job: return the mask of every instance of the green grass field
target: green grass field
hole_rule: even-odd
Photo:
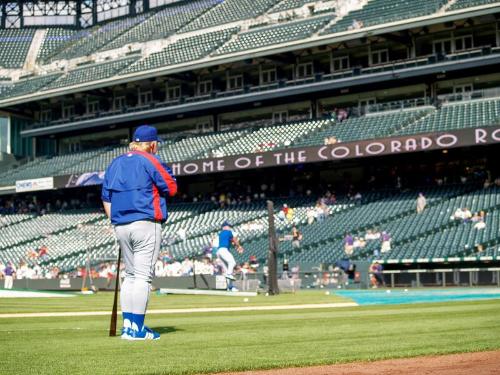
[[[5,318],[0,320],[0,374],[186,374],[323,364],[415,356],[500,349],[500,300],[489,301],[386,306],[355,307],[331,309],[243,312],[194,313],[167,315],[149,315],[146,323],[163,334],[161,340],[154,342],[130,342],[107,336],[109,317]],[[302,292],[295,295],[282,295],[275,297],[258,296],[245,303],[240,297],[181,296],[152,296],[150,309],[169,308],[265,305],[342,302],[347,300],[319,292]],[[97,311],[110,309],[112,295],[107,292],[92,296],[81,296],[73,298],[20,299],[3,299],[0,303],[0,312]]]

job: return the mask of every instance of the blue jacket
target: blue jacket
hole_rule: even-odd
[[[125,224],[142,220],[165,222],[168,216],[165,196],[174,196],[177,191],[177,182],[171,171],[157,156],[142,151],[131,151],[114,159],[106,171],[102,191],[102,200],[111,203],[111,222],[115,225]]]

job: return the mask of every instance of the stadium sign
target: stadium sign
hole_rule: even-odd
[[[261,168],[317,162],[349,159],[372,156],[393,155],[405,153],[464,147],[500,143],[500,127],[487,127],[464,129],[442,133],[424,134],[340,143],[329,145],[298,148],[290,148],[268,152],[256,153],[215,158],[210,158],[181,162],[169,163],[175,176],[181,176]],[[60,176],[54,177],[54,185],[58,188],[63,188],[96,185],[102,184],[104,179],[104,171]]]
[[[49,190],[54,188],[54,177],[48,177],[46,178],[41,178],[37,179],[25,180],[16,181],[16,185],[15,189],[16,193],[21,192],[37,191],[44,190]]]
[[[183,162],[175,162],[170,165],[175,176],[190,175],[271,167],[315,162],[339,160],[373,156],[391,155],[414,152],[454,148],[479,145],[486,145],[500,142],[500,128],[496,127],[464,129],[442,133],[424,134],[340,143],[329,145],[299,148],[291,148],[269,152],[195,160]]]

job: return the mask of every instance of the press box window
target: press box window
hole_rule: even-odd
[[[300,78],[309,77],[313,75],[313,64],[311,63],[302,63],[304,64],[299,64],[297,67],[297,77]]]
[[[338,71],[345,70],[349,68],[349,57],[347,56],[342,56],[344,57],[339,57],[333,58],[332,63],[332,67],[333,71]]]
[[[124,107],[125,107],[125,97],[123,96],[118,96],[120,97],[115,97],[113,100],[113,105],[114,109],[120,109]]]
[[[455,50],[458,51],[465,50],[473,48],[473,39],[471,35],[466,35],[468,36],[463,36],[455,38]]]
[[[97,101],[91,101],[87,103],[87,113],[97,113],[99,110],[99,102]]]
[[[143,92],[140,92],[139,98],[141,106],[142,105],[147,104],[151,102],[152,102],[153,98],[152,91],[147,91]]]
[[[388,50],[380,50],[378,51],[373,51],[371,55],[372,59],[371,63],[374,65],[379,64],[386,63],[389,61],[388,54]]]
[[[75,110],[74,106],[63,106],[62,111],[62,117],[65,118],[69,118],[75,115]]]
[[[52,112],[49,108],[49,110],[42,110],[40,113],[40,121],[43,122],[47,122],[51,121],[52,117]]]
[[[236,76],[230,76],[228,80],[228,90],[230,90],[241,89],[243,86],[243,77],[242,75],[238,75]]]
[[[181,87],[179,86],[169,86],[167,89],[167,100],[175,100],[180,98],[181,96]]]
[[[212,91],[212,81],[208,80],[204,81],[200,81],[198,87],[198,91],[199,95],[206,95],[211,93]]]
[[[261,79],[261,83],[263,84],[267,84],[275,82],[277,80],[276,69],[272,69],[268,70],[263,70],[262,72]]]

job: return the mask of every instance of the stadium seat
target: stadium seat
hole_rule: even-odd
[[[324,30],[321,35],[346,31],[352,26],[354,21],[361,22],[363,27],[368,27],[401,20],[423,16],[435,13],[449,1],[447,0],[424,0],[420,1],[402,0],[372,0],[367,2],[363,8],[352,11],[336,23]]]
[[[0,29],[0,68],[22,68],[23,66],[33,39],[35,33],[35,29]]]

